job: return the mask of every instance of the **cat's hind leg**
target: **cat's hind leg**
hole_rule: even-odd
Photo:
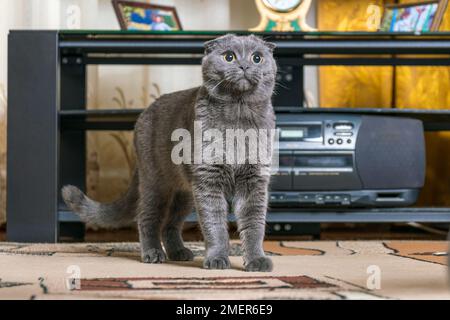
[[[162,263],[167,259],[161,244],[161,234],[163,223],[167,216],[173,196],[173,193],[169,191],[161,189],[153,183],[150,183],[143,179],[141,179],[139,189],[140,187],[140,196],[138,206],[137,222],[138,226],[141,249],[142,262],[147,263]]]
[[[182,228],[186,216],[192,213],[193,205],[193,197],[191,192],[184,192],[180,191],[180,192],[175,193],[163,230],[162,235],[163,242],[169,259],[173,261],[192,261],[194,257],[193,252],[184,246],[182,236]]]

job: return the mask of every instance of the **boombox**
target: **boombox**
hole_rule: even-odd
[[[279,169],[272,175],[269,200],[271,207],[331,206],[336,207],[368,207],[407,206],[415,203],[425,180],[425,147],[423,126],[421,121],[409,118],[321,113],[314,114],[296,113],[281,113],[276,116],[279,140]]]

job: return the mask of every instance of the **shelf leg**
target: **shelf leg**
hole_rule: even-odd
[[[58,36],[57,31],[13,31],[9,34],[8,43],[8,126],[7,143],[8,147],[7,160],[7,237],[8,241],[21,242],[43,242],[47,243],[56,242],[58,238],[57,204],[58,184],[58,147],[59,69]]]

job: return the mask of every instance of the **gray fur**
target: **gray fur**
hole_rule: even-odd
[[[134,225],[132,217],[136,210],[136,206],[138,198],[138,194],[137,190],[138,186],[138,178],[136,170],[135,172],[132,181],[125,195],[119,199],[111,203],[103,204],[90,199],[80,190],[76,186],[67,185],[62,188],[62,196],[66,204],[74,211],[78,214],[83,221],[87,222],[96,227],[111,229],[119,226],[124,227]]]
[[[202,65],[204,84],[200,87],[164,95],[141,114],[136,124],[134,137],[137,156],[137,173],[134,177],[130,189],[123,198],[112,204],[100,204],[91,200],[73,186],[63,187],[63,196],[67,204],[86,221],[105,227],[116,227],[136,220],[139,231],[143,263],[162,263],[167,257],[171,260],[193,260],[193,253],[183,245],[181,234],[183,222],[195,205],[206,245],[205,269],[225,269],[231,267],[228,257],[229,247],[229,237],[227,229],[227,213],[232,209],[236,215],[244,252],[244,266],[247,271],[272,271],[272,261],[265,256],[262,246],[265,230],[269,177],[261,173],[262,164],[213,164],[175,165],[171,159],[171,150],[176,143],[171,141],[171,134],[175,129],[184,128],[190,131],[192,136],[194,121],[202,121],[204,129],[215,128],[223,132],[227,129],[273,129],[275,124],[271,98],[274,89],[277,67],[272,55],[274,45],[266,42],[255,36],[241,37],[228,35],[205,43],[205,54]],[[227,50],[235,52],[236,60],[231,63],[225,61],[223,55]],[[263,63],[253,64],[250,56],[257,51],[263,56]]]

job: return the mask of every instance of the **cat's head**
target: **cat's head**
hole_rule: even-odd
[[[277,70],[277,66],[272,54],[276,45],[265,41],[255,35],[245,36],[238,36],[229,34],[213,40],[209,41],[205,43],[205,55],[203,59],[202,68],[204,85],[210,95],[222,100],[244,99],[252,101],[259,101],[270,99],[274,89]]]

